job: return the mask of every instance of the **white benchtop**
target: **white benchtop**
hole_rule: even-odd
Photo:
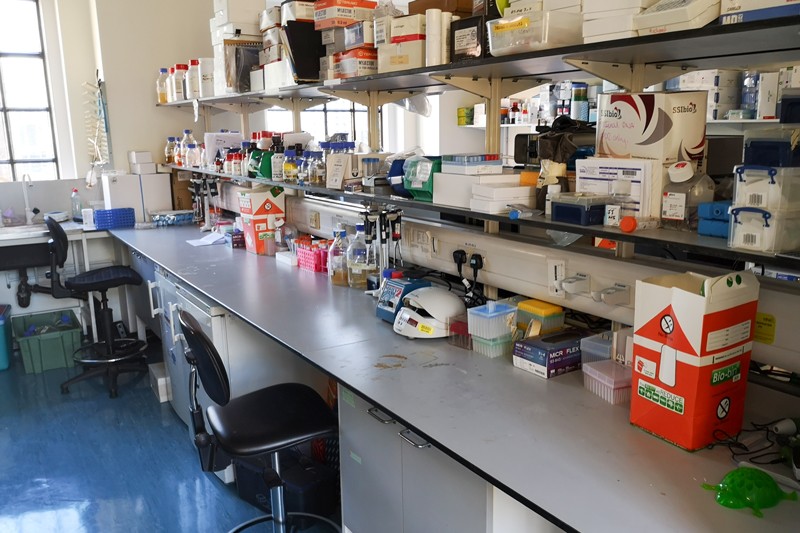
[[[326,277],[277,263],[274,259],[220,246],[192,247],[184,241],[202,236],[194,226],[148,230],[111,230],[114,237],[156,262],[260,330],[279,341],[368,400],[380,406],[466,466],[561,527],[585,531],[749,531],[796,531],[800,526],[800,503],[783,502],[757,519],[747,510],[730,510],[715,504],[714,493],[700,488],[703,482],[717,484],[734,465],[726,448],[688,453],[628,424],[627,406],[612,406],[583,388],[580,371],[546,381],[514,367],[505,358],[492,359],[448,345],[444,340],[408,340],[393,333],[391,325],[374,317],[375,300],[357,290],[329,285]],[[760,422],[800,415],[800,400],[751,384],[748,390],[748,419]]]

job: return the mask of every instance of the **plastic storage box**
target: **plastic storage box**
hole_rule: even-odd
[[[762,209],[751,207],[735,207],[731,209],[731,215],[728,246],[732,248],[774,253],[800,250],[800,211],[782,212],[772,212]]]
[[[582,364],[611,359],[612,353],[612,336],[611,332],[606,332],[583,338],[580,343]]]
[[[0,304],[0,370],[6,370],[9,366],[12,350],[12,335],[10,314],[11,306],[6,304]]]
[[[472,336],[472,349],[476,352],[491,358],[511,355],[513,348],[513,339],[511,334],[507,334],[503,336],[491,339],[487,339],[476,336]]]
[[[565,314],[562,307],[557,305],[535,299],[529,299],[519,303],[517,307],[517,326],[521,331],[526,331],[531,321],[535,319],[541,323],[541,328],[540,333],[548,333],[562,328],[564,324]]]
[[[604,223],[605,206],[613,201],[610,196],[588,195],[581,193],[562,193],[552,198],[551,202],[552,208],[551,218],[553,221],[569,223],[581,225],[599,225]]]
[[[582,18],[581,14],[552,11],[546,12],[535,12],[510,18],[495,19],[487,22],[489,49],[492,56],[501,56],[543,49],[582,43]]]
[[[735,180],[735,192],[733,205],[737,207],[754,207],[763,209],[773,212],[781,210],[795,210],[800,209],[800,167],[785,167],[787,168],[747,165],[739,165],[734,168]]]
[[[491,301],[484,305],[468,309],[468,331],[474,337],[479,337],[483,339],[494,339],[513,333],[516,327],[516,319],[515,319],[517,308],[511,305]]]
[[[412,195],[415,200],[427,202],[432,202],[434,173],[441,171],[441,158],[428,156],[424,159],[411,161],[406,162],[403,181],[405,189]]]
[[[792,146],[793,127],[788,125],[784,127],[764,130],[749,130],[745,132],[744,149],[744,165],[757,165],[775,167],[800,167],[800,150]]]
[[[81,345],[81,329],[74,313],[70,310],[28,315],[15,316],[12,321],[14,336],[19,345],[26,373],[40,373],[47,370],[74,366],[72,355]]]
[[[612,360],[607,360],[582,364],[584,387],[608,402],[615,405],[629,402],[631,395],[632,372],[630,367],[624,366]]]
[[[469,332],[468,321],[468,314],[463,314],[455,317],[450,317],[447,322],[448,336],[448,343],[455,346],[469,350],[472,350],[472,338]]]

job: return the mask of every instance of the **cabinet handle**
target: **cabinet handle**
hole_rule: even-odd
[[[418,449],[422,449],[431,447],[430,443],[425,441],[417,442],[411,438],[413,437],[421,438],[414,433],[409,429],[406,429],[398,433],[399,436],[408,443]]]
[[[183,338],[183,335],[179,333],[176,336],[175,329],[175,321],[173,313],[178,307],[178,304],[172,302],[169,306],[169,312],[170,330],[173,341],[173,344],[180,342]]]
[[[160,307],[155,309],[154,305],[153,290],[158,288],[157,282],[152,281],[148,281],[148,292],[151,315],[151,318],[155,318],[159,314],[163,313],[163,309]]]
[[[396,423],[396,421],[381,411],[376,407],[374,407],[367,410],[368,414],[383,424],[392,424]]]

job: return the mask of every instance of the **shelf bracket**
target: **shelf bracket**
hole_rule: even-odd
[[[431,78],[435,79],[440,82],[485,98],[490,98],[492,95],[492,87],[497,81],[490,78],[466,77],[455,77],[448,75],[431,75]],[[501,97],[505,97],[517,93],[533,88],[544,83],[549,80],[536,78],[508,78],[499,80]]]
[[[692,70],[696,70],[698,67],[687,65],[676,66],[670,65],[642,64],[634,64],[594,61],[582,59],[563,58],[565,62],[582,70],[618,85],[623,88],[632,92],[642,92],[644,88],[678,76]]]
[[[378,91],[374,90],[362,91],[337,91],[333,89],[320,89],[320,91],[367,107],[368,117],[368,143],[371,149],[375,151],[381,151],[380,140],[379,109],[382,105],[399,101],[413,96],[418,93],[411,91]]]

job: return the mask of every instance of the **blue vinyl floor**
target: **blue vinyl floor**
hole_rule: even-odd
[[[201,471],[187,428],[174,413],[169,403],[159,403],[149,386],[148,375],[129,374],[120,377],[119,397],[111,400],[100,379],[74,384],[67,395],[60,394],[59,384],[77,373],[79,369],[56,369],[37,374],[26,374],[17,353],[8,370],[0,372],[0,533],[224,532],[239,523],[262,514],[260,510],[239,499],[233,486],[226,486],[212,474]],[[272,531],[271,526],[263,526],[253,531]]]

